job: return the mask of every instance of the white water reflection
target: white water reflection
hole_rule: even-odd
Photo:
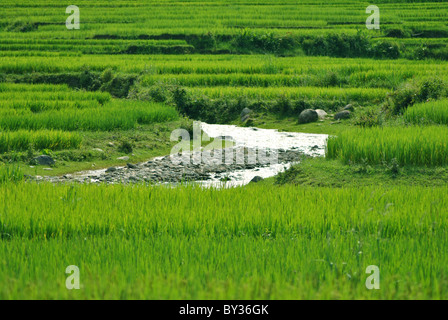
[[[226,137],[226,139],[231,138],[234,142],[236,147],[244,147],[262,149],[266,148],[301,151],[305,154],[312,156],[324,156],[328,135],[324,134],[312,134],[292,132],[280,132],[275,129],[264,129],[248,127],[240,127],[233,125],[221,125],[201,123],[201,128],[209,137],[213,138]],[[274,176],[291,166],[291,162],[287,164],[274,164],[266,167],[234,171],[227,175],[232,179],[226,182],[222,182],[221,179],[214,179],[200,182],[202,186],[228,187],[241,186],[247,184],[256,176],[267,178]]]

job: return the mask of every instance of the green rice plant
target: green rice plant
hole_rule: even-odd
[[[160,104],[148,103],[136,101],[113,101],[110,105],[93,108],[86,108],[82,109],[74,108],[70,108],[58,110],[49,110],[46,112],[34,113],[29,110],[23,109],[8,109],[0,110],[0,128],[10,131],[23,129],[34,130],[50,129],[72,131],[80,130],[99,131],[108,131],[116,129],[126,130],[134,128],[138,124],[146,124],[157,123],[175,120],[178,118],[178,113],[173,107],[165,106]]]
[[[68,100],[28,100],[14,99],[12,100],[0,100],[0,109],[22,109],[20,108],[28,109],[34,113],[53,110],[70,109],[79,109],[100,107],[99,101],[93,100],[88,100],[84,101],[80,100],[72,101]]]
[[[396,60],[348,59],[321,57],[293,57],[283,58],[273,57],[269,63],[264,56],[256,55],[241,56],[233,55],[151,55],[150,57],[138,55],[96,55],[73,57],[44,57],[33,55],[29,57],[11,56],[2,57],[0,64],[0,72],[18,75],[33,73],[61,74],[81,71],[83,67],[88,66],[91,71],[100,73],[109,68],[116,72],[138,74],[143,73],[143,82],[146,86],[159,81],[172,81],[176,80],[187,85],[224,85],[265,86],[271,82],[276,86],[291,86],[295,85],[306,86],[326,86],[330,85],[372,88],[396,88],[400,83],[413,78],[434,78],[447,79],[448,65],[439,61],[422,61]],[[31,76],[27,75],[22,81],[29,81]],[[331,75],[337,75],[335,83]],[[243,75],[252,75],[244,79]]]
[[[409,122],[415,124],[439,124],[448,125],[448,100],[445,99],[441,100],[433,101],[422,103],[416,104],[408,108],[404,114],[404,118]]]
[[[194,34],[205,34],[211,31],[219,35],[235,35],[245,28],[275,33],[285,30],[297,34],[313,35],[337,31],[356,33],[360,23],[365,21],[365,13],[361,10],[354,10],[355,6],[365,6],[365,2],[357,0],[325,2],[320,1],[296,2],[289,0],[280,2],[271,0],[256,2],[213,0],[208,7],[196,2],[173,1],[170,5],[166,5],[166,1],[160,1],[156,7],[149,1],[141,2],[138,7],[124,6],[118,1],[112,3],[120,7],[119,11],[107,1],[98,1],[84,14],[86,25],[78,34],[67,34],[62,27],[56,24],[58,20],[57,1],[53,0],[47,3],[25,1],[20,3],[21,7],[11,0],[1,2],[5,18],[3,24],[7,34],[19,35],[10,38],[29,39],[32,32],[18,32],[23,23],[30,28],[35,27],[34,22],[46,22],[46,25],[38,25],[38,39],[48,40],[50,35],[57,39],[83,39],[87,38],[93,42],[97,39],[108,40],[138,39],[139,35]],[[402,1],[381,1],[387,8],[382,15],[382,20],[390,28],[398,28],[411,26],[415,29],[432,29],[432,26],[445,27],[442,23],[447,5],[442,2],[423,1],[419,3]],[[27,16],[26,6],[32,6],[36,8],[34,17]],[[126,24],[121,23],[123,15],[127,17]],[[97,12],[103,13],[99,18]],[[435,9],[441,12],[434,14]],[[86,3],[81,0],[80,5]]]
[[[26,100],[31,102],[40,101],[64,101],[73,103],[76,102],[82,103],[83,102],[96,102],[102,105],[110,101],[111,97],[109,93],[105,92],[99,92],[69,91],[41,91],[25,90],[23,91],[9,90],[6,92],[0,92],[0,101],[13,102],[17,100]]]
[[[28,92],[30,91],[35,93],[38,92],[59,92],[61,91],[68,92],[72,90],[66,85],[60,85],[38,84],[33,85],[25,84],[18,84],[4,83],[0,83],[0,93],[7,92],[22,92],[20,93]]]
[[[426,127],[416,126],[409,127],[384,127],[362,128],[352,129],[341,132],[337,137],[330,137],[327,142],[326,157],[330,159],[340,159],[346,163],[359,163],[362,161],[366,161],[371,164],[381,164],[396,159],[400,165],[409,165],[440,166],[448,164],[448,129],[447,127],[433,126]]]
[[[296,88],[284,87],[275,87],[271,88],[251,87],[247,88],[237,87],[222,87],[200,88],[195,87],[188,90],[197,95],[204,95],[211,98],[218,98],[222,97],[237,98],[241,96],[245,96],[252,99],[273,100],[277,99],[282,96],[294,100],[304,99],[340,100],[345,102],[356,101],[362,103],[368,102],[372,103],[382,101],[386,96],[388,92],[386,89],[375,88],[371,89],[363,88],[334,88],[312,87],[300,87]]]
[[[28,150],[32,147],[39,150],[48,149],[52,150],[71,149],[75,149],[80,147],[82,140],[81,136],[76,133],[71,133],[67,132],[46,130],[32,131],[18,130],[20,131],[6,132],[0,132],[0,153],[12,151],[24,151]]]
[[[4,165],[0,164],[0,184],[4,183],[20,181],[24,179],[24,176],[22,172],[18,166],[10,165]]]
[[[0,219],[0,282],[5,284],[0,291],[0,299],[251,299],[446,299],[448,290],[448,255],[443,253],[448,243],[447,187],[430,188],[407,186],[396,187],[332,188],[304,188],[290,185],[276,188],[257,185],[222,190],[187,187],[171,188],[140,185],[133,186],[113,185],[61,185],[24,183],[0,185],[0,201],[2,208]],[[82,289],[66,290],[64,272],[68,264],[80,267]],[[381,273],[381,290],[366,290],[366,269],[368,265],[378,265]]]

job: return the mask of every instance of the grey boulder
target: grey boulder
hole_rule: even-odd
[[[252,110],[248,108],[244,108],[241,113],[240,116],[241,121],[244,122],[249,119],[250,116],[252,112]]]
[[[53,158],[47,155],[42,155],[33,159],[35,163],[37,163],[39,165],[50,165],[50,166],[55,164],[55,162]]]
[[[336,114],[335,114],[334,118],[335,120],[348,119],[351,117],[351,112],[348,110],[344,110],[340,112]]]
[[[263,180],[263,178],[259,176],[256,176],[252,178],[251,182],[257,183],[258,182]]]
[[[315,122],[319,119],[318,114],[315,110],[310,109],[306,109],[301,112],[299,116],[299,123],[303,124],[306,123]]]
[[[314,110],[316,111],[318,115],[318,119],[320,120],[324,120],[327,115],[327,112],[323,111],[325,110],[319,109]]]

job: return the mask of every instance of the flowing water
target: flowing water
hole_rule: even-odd
[[[237,150],[268,150],[275,155],[283,154],[282,163],[275,162],[263,165],[245,166],[228,166],[224,173],[212,169],[205,179],[197,179],[196,183],[206,187],[233,187],[248,184],[256,176],[263,178],[272,177],[285,170],[295,162],[299,161],[299,155],[304,154],[311,156],[324,156],[328,135],[322,134],[311,134],[292,132],[280,132],[274,129],[264,129],[249,127],[240,127],[233,125],[221,125],[201,123],[201,129],[211,138],[229,140],[233,141],[232,153]],[[158,175],[166,177],[183,170],[190,171],[195,169],[187,166],[172,166],[172,156],[153,158],[150,166],[146,163],[141,163],[130,169],[123,167],[114,167],[114,173],[108,173],[105,169],[80,172],[73,175],[53,178],[47,177],[51,181],[58,182],[72,180],[83,182],[106,182],[113,183],[137,181],[147,181],[147,176],[159,171]],[[284,161],[284,154],[293,154],[292,158],[286,158],[288,162]],[[206,168],[207,164],[202,164],[202,168]],[[156,183],[161,180],[156,177]],[[167,182],[158,182],[164,184]]]
[[[202,130],[211,138],[217,138],[221,137],[230,138],[234,143],[236,147],[245,147],[263,149],[268,148],[274,150],[290,150],[299,151],[311,156],[324,156],[328,135],[324,134],[312,134],[293,132],[280,132],[275,129],[263,129],[251,127],[240,127],[233,125],[222,125],[201,123]],[[247,184],[256,176],[266,178],[274,176],[290,167],[291,163],[285,164],[273,164],[266,167],[234,171],[228,176],[232,179],[224,183],[217,179],[200,182],[206,186],[239,186]]]

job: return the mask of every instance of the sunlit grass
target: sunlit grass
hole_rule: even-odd
[[[5,284],[0,291],[0,298],[67,298],[234,299],[394,298],[401,299],[446,298],[448,287],[448,256],[444,253],[447,243],[447,187],[431,189],[419,187],[369,188],[348,189],[257,186],[220,190],[185,187],[176,188],[136,186],[54,186],[50,184],[9,183],[0,187],[0,234],[0,283]],[[82,289],[71,292],[65,288],[65,268],[69,265],[80,266]],[[381,273],[381,289],[370,291],[365,288],[366,268],[369,264],[379,266]]]
[[[410,127],[382,127],[361,129],[361,128],[347,130],[339,133],[337,137],[330,137],[327,144],[327,149],[326,156],[331,159],[340,159],[347,163],[359,163],[366,160],[368,163],[381,164],[384,162],[389,162],[395,159],[400,165],[421,165],[425,166],[448,165],[448,127],[431,126],[427,127],[412,126]]]
[[[407,109],[404,115],[405,119],[411,123],[422,124],[437,124],[448,125],[448,100],[444,99],[445,100],[434,101],[423,103],[417,104]]]

